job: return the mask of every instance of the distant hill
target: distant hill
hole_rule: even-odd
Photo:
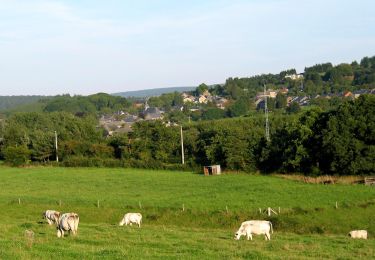
[[[34,95],[32,96],[0,96],[0,111],[10,110],[14,108],[28,104],[35,103],[42,99],[49,98],[46,96],[40,96]]]
[[[196,87],[171,87],[169,88],[159,88],[142,90],[134,91],[121,92],[117,93],[113,93],[112,95],[126,97],[142,97],[159,96],[163,94],[170,93],[172,93],[176,91],[179,92],[191,91],[196,89]]]

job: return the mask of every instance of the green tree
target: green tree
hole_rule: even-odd
[[[287,105],[287,100],[286,96],[280,93],[279,93],[276,95],[275,106],[278,110],[279,109],[285,108]]]
[[[202,113],[202,119],[205,120],[211,120],[220,119],[225,117],[225,111],[221,109],[217,108],[210,108],[206,110]]]
[[[292,102],[289,107],[287,107],[286,111],[290,114],[294,113],[298,113],[301,109],[299,104],[296,102]]]
[[[355,101],[348,101],[341,104],[338,109],[324,113],[314,125],[312,129],[315,134],[312,139],[308,142],[311,146],[311,153],[314,157],[320,168],[324,173],[345,175],[356,174],[370,174],[374,170],[375,164],[375,97],[371,95],[364,95]]]
[[[5,161],[13,166],[19,166],[28,163],[28,162],[30,159],[30,155],[31,153],[26,146],[9,146],[5,148],[3,152],[5,160]]]
[[[245,115],[248,113],[250,106],[249,101],[246,99],[248,98],[243,97],[235,102],[234,104],[229,107],[228,112],[230,117],[235,117]]]
[[[210,88],[205,84],[203,83],[199,85],[196,89],[196,94],[197,96],[201,95]]]

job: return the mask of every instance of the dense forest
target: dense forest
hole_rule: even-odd
[[[373,174],[375,167],[375,95],[362,95],[356,99],[336,98],[315,100],[309,108],[301,109],[293,104],[286,106],[286,97],[279,95],[269,103],[271,140],[267,141],[264,136],[264,119],[262,111],[257,112],[251,100],[265,85],[276,88],[287,86],[290,92],[317,94],[333,93],[349,90],[375,88],[375,57],[363,58],[360,63],[342,64],[335,66],[328,62],[305,68],[303,78],[296,80],[284,77],[297,73],[294,69],[284,71],[279,74],[260,75],[248,78],[229,78],[224,85],[209,86],[202,84],[190,93],[196,95],[209,91],[213,95],[218,95],[228,98],[230,104],[224,109],[220,109],[209,103],[204,105],[203,109],[193,112],[189,109],[194,104],[184,104],[180,92],[170,93],[148,99],[149,106],[162,107],[167,113],[164,120],[148,121],[138,121],[132,125],[132,131],[108,136],[98,124],[99,116],[121,110],[129,112],[139,112],[140,107],[134,107],[134,100],[102,93],[88,96],[77,96],[63,95],[40,100],[44,104],[39,112],[10,113],[0,116],[0,160],[12,165],[39,164],[56,164],[64,166],[114,166],[181,169],[200,169],[202,165],[219,164],[226,170],[269,173],[275,172],[288,173],[301,173],[309,175],[332,174],[346,175]],[[183,126],[185,165],[181,164],[180,126]],[[172,109],[179,106],[185,106],[183,111]],[[57,136],[58,150],[54,145]],[[172,121],[179,124],[165,124]],[[59,162],[55,162],[58,156]]]

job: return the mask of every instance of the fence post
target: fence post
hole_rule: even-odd
[[[140,200],[139,203],[139,208],[142,209],[142,206]]]
[[[183,203],[182,206],[182,211],[185,211],[185,208]]]
[[[20,206],[21,202],[21,199],[19,197],[18,199],[18,203]]]
[[[100,206],[100,202],[101,201],[97,200],[97,208],[101,207]]]
[[[226,206],[226,210],[227,214],[229,213],[228,206]]]

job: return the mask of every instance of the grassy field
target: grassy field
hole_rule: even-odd
[[[317,258],[334,259],[375,258],[375,188],[361,185],[326,185],[308,184],[276,177],[239,174],[207,177],[191,173],[127,169],[65,168],[14,168],[0,167],[0,208],[1,212],[0,233],[0,259],[25,259],[76,258],[89,259],[106,257],[113,259],[138,259],[142,258],[183,259],[300,259]],[[47,209],[55,209],[64,212],[74,211],[80,214],[79,234],[76,238],[68,236],[63,239],[57,239],[55,228],[46,224],[41,218],[41,213]],[[274,226],[275,232],[268,243],[263,237],[256,236],[254,241],[233,241],[234,233],[242,221],[249,219],[270,219]],[[134,227],[119,227],[118,224],[124,213],[132,211],[143,213],[143,225],[141,229]],[[351,240],[345,236],[351,229],[368,229],[370,236],[369,240]],[[257,210],[265,207],[281,208],[281,214],[269,218]],[[25,236],[25,230],[31,230],[35,233],[33,239]],[[334,208],[337,200],[338,208]]]

